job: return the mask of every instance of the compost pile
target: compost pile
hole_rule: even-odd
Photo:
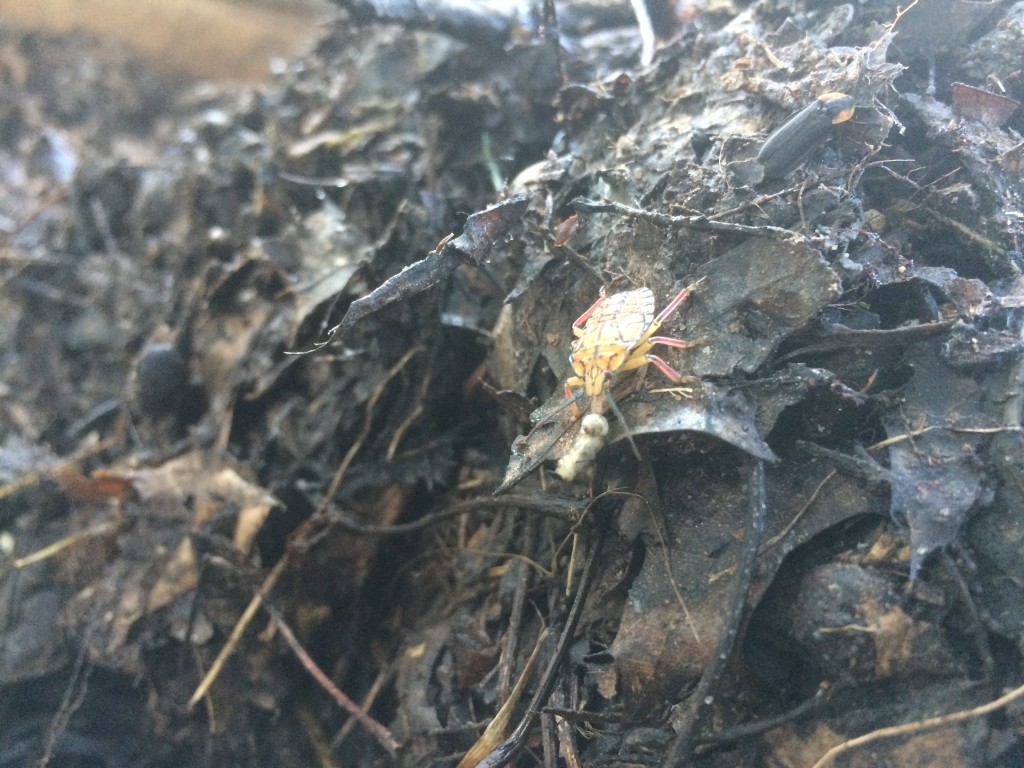
[[[651,19],[658,41],[643,36],[628,4],[553,3],[512,17],[504,7],[348,2],[313,54],[284,68],[265,92],[165,91],[126,62],[83,67],[90,51],[72,40],[3,37],[0,152],[3,237],[0,402],[0,722],[0,766],[327,765],[741,765],[1006,766],[1024,763],[1024,722],[1015,690],[1024,683],[1024,445],[1022,439],[1024,120],[1024,3],[933,0],[898,14],[892,3],[757,2],[701,4]],[[687,286],[690,292],[657,333],[692,345],[654,349],[684,380],[650,366],[610,376],[601,395],[565,404],[570,354],[594,366],[572,325],[600,296],[649,287],[658,311]],[[988,709],[945,723],[826,752],[860,734],[992,703]],[[757,158],[767,136],[807,106],[799,132],[776,134],[786,162]],[[850,120],[808,122],[839,93],[856,104]],[[606,415],[609,435],[583,434],[583,414]],[[611,345],[626,356],[647,324]],[[573,481],[553,472],[568,454]]]

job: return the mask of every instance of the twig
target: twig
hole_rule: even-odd
[[[833,468],[816,487],[811,495],[786,526],[778,534],[767,541],[761,548],[761,553],[763,553],[777,544],[791,531],[816,500],[823,489],[839,472]]]
[[[322,728],[316,716],[307,704],[300,704],[296,709],[296,716],[307,738],[315,753],[318,768],[340,768],[339,763],[332,757],[330,745],[327,741]],[[346,722],[354,722],[352,719]]]
[[[385,460],[390,463],[396,454],[399,447],[407,432],[416,422],[426,409],[424,403],[432,378],[432,374],[428,371],[421,381],[416,403],[407,416],[396,428],[385,454]]]
[[[328,520],[350,533],[369,536],[398,536],[416,532],[437,524],[442,521],[472,512],[481,512],[496,508],[521,509],[531,514],[540,514],[559,519],[569,523],[578,523],[582,512],[581,505],[575,501],[539,495],[509,495],[497,497],[490,496],[465,500],[440,511],[426,515],[414,521],[386,526],[365,525],[336,510],[328,514]]]
[[[717,220],[727,216],[735,215],[753,207],[761,210],[761,205],[775,198],[783,196],[794,191],[792,188],[785,188],[775,192],[763,194],[754,199],[742,203],[730,209],[716,212],[708,216],[709,220]]]
[[[601,525],[588,557],[576,596],[557,644],[539,685],[523,717],[512,734],[501,743],[494,751],[478,764],[476,768],[500,768],[508,764],[522,748],[527,732],[553,689],[558,669],[570,644],[574,639],[575,630],[577,625],[592,582],[596,572],[604,537],[604,526]]]
[[[290,558],[287,553],[279,559],[249,603],[233,629],[225,645],[218,654],[210,668],[189,700],[187,704],[188,709],[192,709],[206,694],[220,673],[226,661],[237,645],[242,635],[266,597],[276,584],[286,567]]]
[[[691,713],[681,725],[664,764],[665,768],[688,764],[695,742],[694,736],[708,706],[706,702],[712,689],[718,682],[731,655],[735,641],[738,635],[753,572],[764,529],[766,514],[766,498],[764,460],[756,460],[749,483],[749,518],[729,601],[729,611],[718,639],[696,689],[691,698],[693,705]]]
[[[683,613],[694,639],[698,645],[702,643],[696,624],[687,606],[678,582],[673,573],[669,547],[663,520],[654,510],[646,497],[639,496],[646,506],[658,538],[668,581]]]
[[[318,513],[325,513],[331,502],[340,488],[345,475],[356,455],[371,432],[373,419],[376,406],[388,383],[403,369],[410,359],[421,351],[417,346],[406,351],[400,359],[387,372],[382,380],[375,388],[368,399],[364,414],[363,424],[360,432],[341,461],[321,504]]]
[[[527,592],[531,584],[533,570],[525,562],[520,562],[511,606],[507,639],[503,650],[497,687],[497,701],[502,702],[507,701],[513,686],[512,680],[513,664],[517,656],[519,636],[523,621]],[[522,531],[523,550],[521,554],[528,559],[532,558],[534,541],[536,534],[536,518],[528,518],[524,523]]]
[[[844,329],[830,330],[818,341],[792,351],[775,359],[774,364],[779,365],[790,360],[812,354],[833,352],[848,348],[883,349],[899,346],[906,346],[950,330],[954,326],[954,321],[941,321],[919,325],[877,330],[858,330]]]
[[[636,19],[641,40],[641,49],[640,64],[645,67],[650,65],[653,61],[656,43],[655,34],[649,11],[644,0],[631,0],[631,5]]]
[[[807,714],[821,707],[828,702],[834,692],[834,688],[822,687],[811,697],[800,704],[774,717],[747,723],[725,730],[710,734],[697,736],[695,740],[699,745],[710,745],[731,744],[739,741],[777,728],[788,723],[797,721]]]
[[[1022,428],[1018,426],[988,427],[979,427],[973,428],[942,425],[932,425],[913,430],[903,434],[891,437],[867,447],[867,450],[877,450],[898,443],[911,440],[915,437],[938,430],[962,434],[985,434],[1022,433]]]
[[[547,706],[542,709],[542,713],[548,713],[568,721],[593,724],[620,726],[624,721],[624,716],[620,713],[601,713],[555,706]]]
[[[899,736],[910,736],[927,732],[969,719],[979,717],[1002,708],[1008,704],[1024,696],[1024,686],[1020,686],[1001,697],[984,705],[973,708],[900,725],[888,727],[876,730],[837,745],[828,750],[818,761],[813,764],[812,768],[823,768],[828,765],[838,756],[864,745],[879,740]]]
[[[60,552],[82,541],[95,537],[108,535],[128,525],[128,521],[123,519],[101,523],[81,531],[74,533],[29,554],[14,560],[11,564],[12,569],[19,569],[45,560],[56,555]]]
[[[50,762],[59,739],[65,733],[72,715],[81,707],[88,689],[88,683],[94,668],[93,663],[87,663],[88,648],[83,642],[76,657],[62,698],[46,734],[43,753],[36,768],[46,768]]]
[[[402,745],[386,727],[371,717],[335,685],[303,648],[278,610],[267,604],[266,609],[273,619],[277,628],[302,665],[325,691],[330,694],[337,704],[374,737],[378,743],[394,757]]]
[[[360,708],[365,711],[371,708],[385,686],[394,676],[394,667],[382,669],[377,675],[360,704]],[[332,740],[329,748],[333,751],[338,748],[358,722],[354,719],[350,719],[344,723],[337,735]]]
[[[488,754],[491,750],[491,745],[497,742],[505,732],[511,719],[512,712],[518,701],[532,672],[548,634],[548,629],[544,626],[538,636],[533,649],[525,664],[509,697],[502,705],[495,716],[480,737],[458,764],[457,768],[469,768],[482,766],[486,760],[480,761],[480,757]]]
[[[613,213],[626,217],[646,221],[658,226],[669,228],[675,227],[705,231],[749,235],[761,237],[773,237],[800,242],[807,241],[806,236],[792,230],[770,225],[747,225],[713,220],[704,215],[684,216],[676,216],[627,206],[616,202],[606,201],[601,202],[580,197],[573,200],[573,205],[579,213]]]
[[[971,593],[969,585],[948,551],[942,549],[940,560],[944,565],[949,575],[953,580],[960,595],[960,599],[966,610],[966,617],[972,639],[987,680],[992,681],[995,677],[995,662],[989,645],[987,632],[974,599]]]

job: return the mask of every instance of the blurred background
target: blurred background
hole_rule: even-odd
[[[8,29],[62,34],[77,31],[96,36],[126,52],[145,60],[157,71],[174,78],[249,81],[263,81],[269,74],[268,64],[274,57],[288,57],[299,53],[318,36],[318,23],[327,16],[329,5],[325,0],[0,0],[0,24]]]

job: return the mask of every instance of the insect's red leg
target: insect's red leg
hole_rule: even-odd
[[[673,368],[666,362],[657,356],[649,354],[645,356],[646,360],[657,367],[662,373],[674,383],[678,384],[682,382],[700,382],[700,377],[691,375],[685,375],[681,374]]]
[[[683,288],[666,306],[656,317],[652,324],[654,326],[660,325],[688,296],[705,278],[701,279]]]
[[[579,418],[581,414],[576,402],[579,398],[579,394],[574,394],[568,382],[566,382],[564,389],[567,400],[565,405],[570,405],[573,413],[574,418]]]
[[[574,331],[578,331],[582,330],[582,326],[590,317],[597,308],[606,298],[601,297],[574,322],[572,328],[573,326]]]
[[[656,366],[665,376],[675,383],[678,383],[686,378],[661,358],[652,354],[646,354],[645,359]]]
[[[690,292],[703,282],[705,278],[701,278],[695,282],[683,288],[655,318],[645,331],[644,335],[640,338],[635,346],[637,348],[646,343],[651,343],[650,339],[670,313],[674,311],[682,301],[686,299]]]
[[[651,345],[660,344],[677,348],[684,349],[708,344],[708,340],[686,341],[670,337],[655,336],[648,339],[647,343]]]
[[[674,297],[656,317],[651,325],[660,325],[688,296],[690,292],[691,286],[686,286]]]

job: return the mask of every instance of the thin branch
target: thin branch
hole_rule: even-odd
[[[523,747],[526,736],[533,721],[539,714],[544,703],[550,695],[556,680],[559,667],[570,644],[574,640],[576,628],[600,560],[599,556],[604,538],[604,526],[601,526],[596,539],[591,548],[577,592],[576,596],[557,644],[539,685],[523,717],[512,734],[489,755],[478,764],[477,768],[500,768],[508,764]]]
[[[404,353],[402,357],[388,371],[372,392],[365,408],[363,424],[360,432],[341,461],[321,504],[318,513],[324,513],[339,490],[349,467],[360,449],[372,430],[373,419],[376,406],[388,383],[402,370],[412,357],[422,351],[417,347],[412,347]]]
[[[337,687],[303,648],[278,610],[267,604],[266,609],[273,619],[281,635],[304,667],[323,689],[335,700],[337,704],[374,737],[380,746],[394,756],[402,745],[387,728],[364,712],[359,706]]]
[[[713,220],[704,215],[684,216],[676,216],[648,210],[635,208],[611,201],[597,201],[580,197],[573,200],[573,205],[579,213],[613,213],[629,218],[646,221],[655,225],[668,228],[681,228],[693,230],[777,238],[800,242],[807,241],[807,237],[795,231],[771,225],[747,225]]]
[[[764,460],[756,460],[749,482],[748,496],[750,517],[746,526],[743,548],[739,555],[737,571],[733,581],[728,613],[718,639],[696,689],[691,698],[693,705],[690,714],[681,725],[664,764],[665,768],[689,764],[695,744],[695,735],[707,709],[712,690],[718,683],[731,656],[736,639],[739,633],[742,616],[747,604],[747,598],[767,515]]]
[[[1024,696],[1024,686],[1020,686],[999,698],[986,704],[973,708],[900,725],[888,727],[876,730],[837,745],[828,750],[818,761],[813,764],[812,768],[825,768],[838,756],[869,743],[883,739],[901,736],[910,736],[932,731],[959,722],[979,717],[1001,709],[1010,703]]]
[[[199,701],[203,699],[220,673],[225,663],[237,645],[241,637],[265,599],[282,575],[290,559],[286,553],[281,557],[252,598],[241,616],[233,628],[228,640],[215,659],[212,665],[187,703],[188,709],[192,709]]]
[[[409,522],[385,526],[366,525],[338,511],[329,513],[329,520],[349,533],[368,536],[396,536],[410,534],[430,527],[446,520],[469,513],[477,513],[500,508],[521,509],[531,514],[539,514],[559,519],[572,524],[578,523],[583,510],[581,505],[575,501],[540,495],[509,495],[498,497],[489,496],[469,499]]]

